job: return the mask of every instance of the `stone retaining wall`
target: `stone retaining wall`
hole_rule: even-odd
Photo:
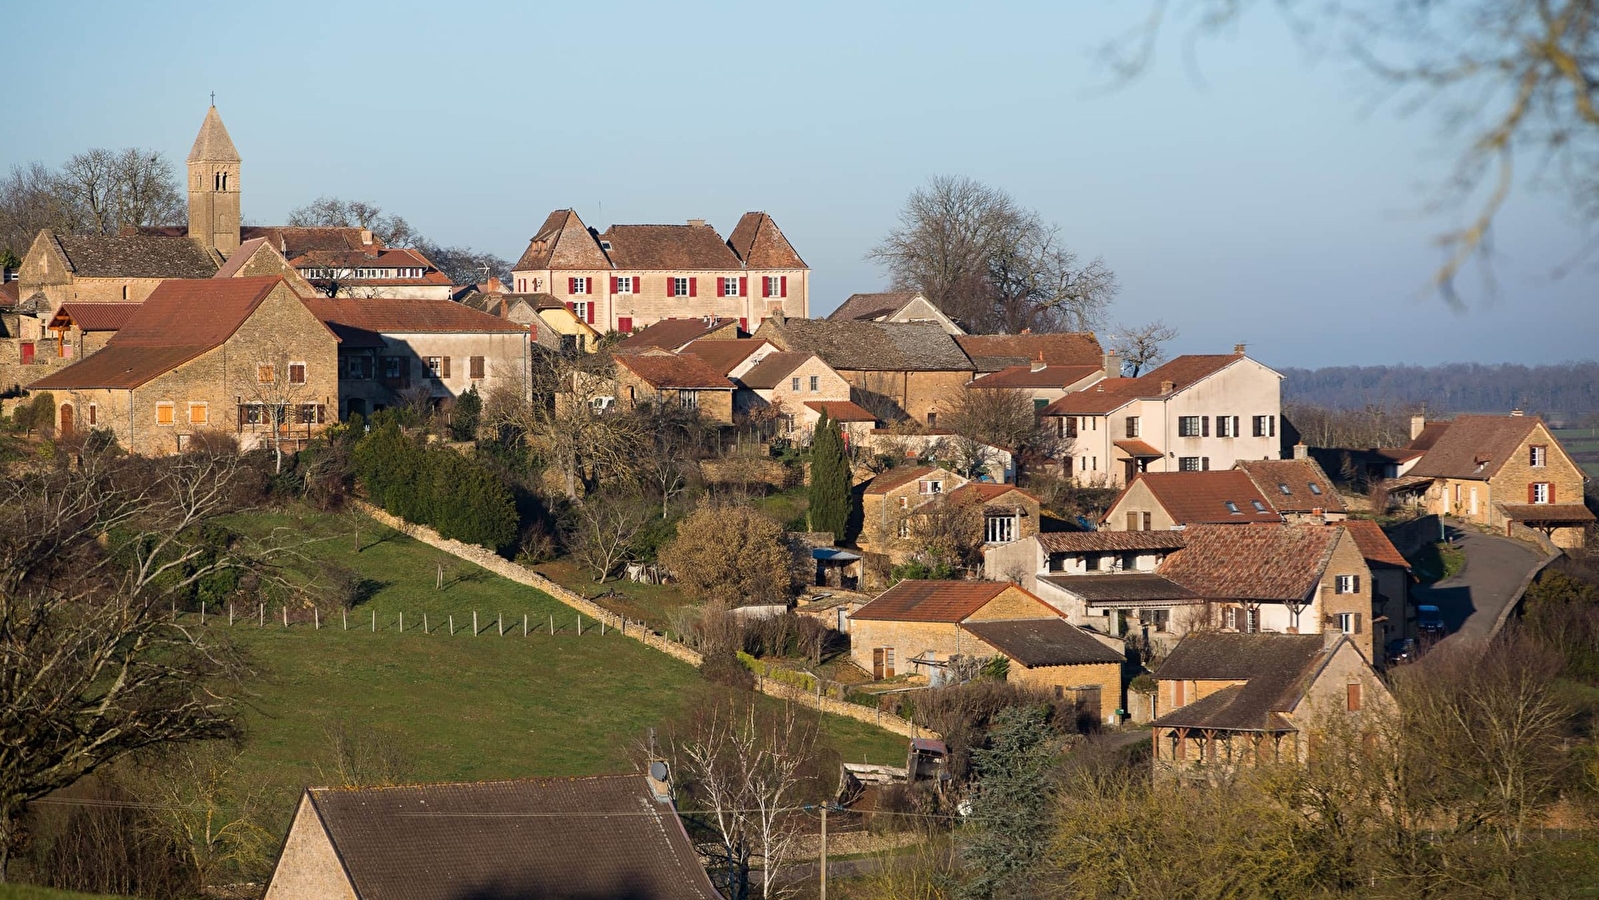
[[[701,654],[658,633],[637,622],[632,622],[537,573],[479,546],[444,538],[431,528],[410,523],[366,502],[351,499],[356,509],[379,523],[444,552],[477,565],[511,581],[541,591],[582,614],[617,630],[626,636],[698,668],[704,662]],[[937,733],[921,728],[901,717],[826,696],[819,697],[808,691],[762,676],[756,676],[756,688],[762,693],[827,713],[848,717],[906,737],[940,737]]]

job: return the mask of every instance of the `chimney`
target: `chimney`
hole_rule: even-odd
[[[1424,413],[1411,416],[1410,436],[1413,441],[1419,436],[1426,426],[1426,417]]]
[[[367,229],[363,229],[360,231],[361,243],[365,246],[370,246],[373,242],[373,234],[371,230]]]
[[[1345,636],[1342,631],[1335,627],[1324,627],[1322,632],[1324,639],[1324,650],[1330,650],[1337,646],[1339,642],[1343,640]]]
[[[1105,352],[1103,358],[1103,366],[1105,373],[1105,377],[1110,378],[1120,377],[1122,373],[1119,354],[1113,349]]]
[[[1030,367],[1032,372],[1037,372],[1043,370],[1047,365],[1043,358],[1043,352],[1041,349],[1037,355],[1036,359],[1032,361]]]
[[[1520,417],[1524,416],[1524,410],[1519,407],[1515,407],[1510,412],[1510,416],[1515,417]]]
[[[779,325],[785,324],[786,320],[786,312],[780,305],[772,310],[772,314],[770,318]]]
[[[1244,343],[1237,343],[1234,347],[1234,355],[1245,355],[1247,345]]]
[[[1160,391],[1162,395],[1167,395],[1173,393],[1175,390],[1176,385],[1174,381],[1168,380],[1163,380],[1160,385]]]
[[[704,227],[706,224],[706,220],[701,218],[692,218],[687,220],[687,224],[692,227]]]
[[[1294,445],[1293,450],[1293,458],[1296,460],[1304,460],[1308,458],[1308,447],[1302,440]]]
[[[671,802],[671,788],[669,771],[665,761],[656,760],[649,764],[646,774],[646,780],[654,799],[658,802],[667,803]]]

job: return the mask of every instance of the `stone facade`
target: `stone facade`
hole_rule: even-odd
[[[936,666],[928,665],[931,661],[946,662],[955,655],[992,657],[994,649],[962,629],[958,621],[902,621],[856,618],[852,616],[849,621],[851,660],[864,670],[876,674],[874,664],[884,650],[892,654],[894,675],[930,676]],[[1034,619],[1058,616],[1054,610],[1018,587],[1012,586],[1001,592],[961,621],[984,621]]]
[[[525,373],[530,365],[528,335],[516,333],[410,333],[398,331],[381,335],[381,346],[353,347],[341,345],[339,352],[339,381],[340,411],[346,416],[359,413],[365,415],[404,402],[406,393],[423,388],[434,401],[449,401],[474,388],[485,400],[493,391],[526,385]]]
[[[704,421],[719,425],[731,425],[733,421],[733,386],[729,382],[726,389],[696,389],[658,388],[624,365],[616,365],[615,370],[616,402],[626,409],[631,409],[644,402],[686,406],[697,410]]]
[[[1584,501],[1584,474],[1543,422],[1536,421],[1527,436],[1491,477],[1485,479],[1438,477],[1425,493],[1426,512],[1459,518],[1507,533],[1510,520],[1505,514],[1503,505],[1570,504],[1581,505]],[[1575,527],[1555,528],[1549,538],[1557,547],[1574,548],[1583,546],[1583,528]],[[1548,485],[1547,500],[1538,501],[1530,488],[1534,483]],[[1533,465],[1534,446],[1543,448],[1541,465]]]
[[[266,891],[265,900],[357,900],[357,895],[325,829],[311,803],[309,796],[302,795],[297,811]]]
[[[1029,667],[1012,660],[1007,673],[1007,681],[1030,687],[1054,692],[1058,698],[1076,692],[1081,696],[1097,695],[1099,708],[1086,710],[1098,723],[1110,720],[1116,711],[1122,708],[1122,667],[1116,664],[1102,663],[1074,665]],[[1091,691],[1082,691],[1085,687],[1098,689]]]
[[[946,417],[956,406],[975,373],[973,369],[951,370],[867,371],[839,368],[839,373],[854,387],[854,401],[869,409],[877,410],[887,402],[908,417],[930,428],[938,428],[940,417]]]

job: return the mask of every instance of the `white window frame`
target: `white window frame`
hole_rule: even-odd
[[[740,297],[739,284],[740,279],[737,277],[721,277],[723,291],[722,292],[723,296],[732,297]]]
[[[635,293],[635,278],[632,276],[617,276],[616,280],[617,286],[617,295],[625,294],[630,295]]]
[[[593,301],[582,300],[572,301],[572,312],[579,322],[587,324],[588,318],[589,308],[593,305]]]
[[[1547,447],[1542,445],[1530,445],[1529,464],[1531,468],[1544,468],[1547,464]]]
[[[763,276],[765,282],[763,294],[767,299],[776,298],[781,298],[782,276]]]
[[[1178,420],[1178,437],[1201,437],[1201,416],[1193,415],[1195,416],[1180,416]]]
[[[427,356],[422,358],[429,377],[437,379],[441,378],[442,360],[442,356]]]
[[[677,297],[687,297],[690,293],[690,279],[686,277],[674,277],[672,284],[672,296]]]
[[[1551,485],[1547,482],[1536,482],[1532,484],[1532,503],[1541,505],[1550,503]]]
[[[1341,574],[1335,576],[1335,586],[1334,590],[1335,594],[1353,594],[1358,593],[1358,576],[1349,574]]]
[[[1337,614],[1336,620],[1341,633],[1347,635],[1355,634],[1356,613],[1350,612],[1342,612]]]
[[[1012,515],[992,515],[986,517],[985,528],[985,539],[987,543],[994,544],[1013,542],[1016,538],[1017,529],[1016,516]]]
[[[590,289],[590,277],[573,277],[571,295],[589,295],[593,292]]]
[[[1196,456],[1179,457],[1179,471],[1202,471],[1201,466],[1200,457]]]
[[[1226,438],[1238,437],[1237,431],[1238,417],[1225,415],[1217,416],[1217,437]]]
[[[943,480],[923,480],[918,482],[919,493],[926,495],[935,495],[943,493]]]
[[[691,410],[699,410],[698,397],[699,392],[694,390],[678,390],[678,403],[681,408]]]

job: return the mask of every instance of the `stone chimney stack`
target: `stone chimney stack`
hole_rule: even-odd
[[[687,220],[687,224],[692,227],[704,227],[706,224],[706,220],[701,218],[692,218]]]
[[[1174,392],[1176,386],[1174,381],[1168,380],[1163,380],[1160,385],[1160,391],[1162,395],[1168,395]]]
[[[1115,349],[1105,351],[1103,358],[1103,366],[1105,373],[1105,377],[1110,378],[1120,377],[1122,373],[1120,356]]]
[[[1237,343],[1234,347],[1234,355],[1245,355],[1247,346],[1245,343]]]
[[[1423,413],[1414,415],[1411,418],[1410,436],[1413,441],[1419,436],[1426,426],[1426,415]]]
[[[1304,460],[1308,458],[1308,447],[1302,440],[1294,445],[1293,450],[1293,458],[1296,460]]]

